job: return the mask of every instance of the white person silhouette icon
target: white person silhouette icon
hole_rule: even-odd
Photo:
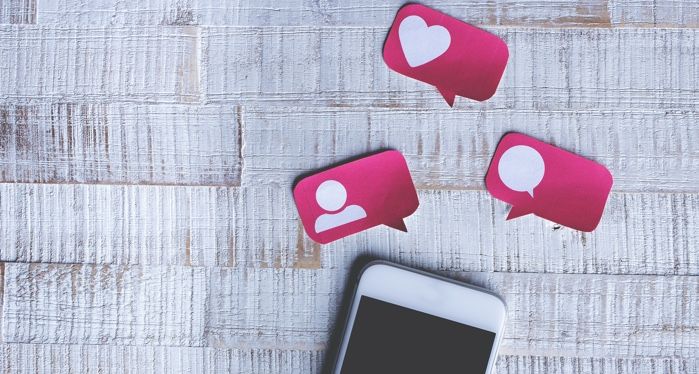
[[[347,201],[347,192],[343,184],[335,180],[327,180],[320,184],[316,191],[316,200],[319,206],[326,211],[335,213],[325,213],[319,216],[315,222],[315,231],[318,233],[338,227],[367,217],[366,211],[360,205],[350,205],[341,210]]]

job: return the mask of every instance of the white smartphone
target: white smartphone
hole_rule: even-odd
[[[490,373],[494,363],[501,338],[506,316],[505,304],[499,297],[485,290],[434,275],[381,261],[376,261],[367,265],[361,272],[353,299],[333,372],[339,374],[402,373],[466,373],[473,374]]]

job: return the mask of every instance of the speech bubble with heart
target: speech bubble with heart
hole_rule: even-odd
[[[455,96],[462,96],[481,101],[485,100],[493,96],[502,77],[509,55],[507,47],[503,41],[496,36],[437,11],[419,4],[411,4],[403,7],[398,11],[385,43],[383,53],[384,60],[391,69],[399,73],[435,86],[450,106],[454,104]]]

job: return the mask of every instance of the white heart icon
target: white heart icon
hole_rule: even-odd
[[[451,39],[449,32],[445,27],[439,25],[435,25],[428,27],[425,21],[419,16],[414,15],[406,17],[400,24],[399,29],[399,37],[403,52],[410,67],[416,67],[432,61],[447,51],[450,45]]]

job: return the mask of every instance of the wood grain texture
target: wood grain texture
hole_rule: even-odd
[[[622,26],[642,27],[657,26],[694,27],[699,26],[699,0],[675,0],[663,1],[641,0],[636,1],[616,0],[545,1],[535,0],[482,0],[465,2],[456,0],[427,0],[422,3],[469,23],[484,26],[490,25],[558,27],[581,26],[597,27]],[[379,2],[368,0],[359,0],[348,2],[301,0],[278,2],[271,0],[240,0],[237,7],[228,7],[215,0],[199,0],[194,7],[200,25],[283,26],[374,26],[389,27],[397,11],[406,2],[401,0],[391,0]]]
[[[0,24],[31,24],[36,23],[37,7],[36,0],[0,0]]]
[[[187,373],[200,374],[207,373],[204,369],[204,348],[190,347],[140,346],[45,344],[4,343],[0,345],[0,369],[2,373],[32,374],[39,373],[65,374],[84,373],[124,374],[129,373],[152,373],[156,374],[179,373]]]
[[[203,187],[67,185],[45,184],[0,184],[0,261],[70,263],[197,265],[234,265],[235,219],[235,189]]]
[[[3,261],[115,264],[140,264],[295,267],[299,268],[346,267],[359,254],[373,254],[416,265],[429,265],[445,270],[552,272],[556,273],[699,274],[699,257],[696,246],[698,198],[696,194],[612,194],[601,225],[595,233],[586,234],[559,227],[533,216],[505,222],[507,206],[482,191],[420,191],[421,207],[408,220],[409,234],[379,227],[322,247],[307,238],[300,225],[290,191],[285,187],[232,189],[209,187],[182,187],[3,184],[0,188],[0,230],[4,250],[0,252]]]
[[[195,23],[193,4],[197,0],[145,0],[135,1],[113,0],[91,0],[87,2],[80,0],[37,0],[38,4],[40,24],[61,25],[119,26],[187,25],[191,25]]]
[[[12,263],[5,266],[5,292],[3,324],[3,341],[26,343],[79,343],[90,344],[200,346],[204,343],[206,303],[207,296],[205,274],[202,268],[182,267],[122,267]]]
[[[389,27],[397,11],[406,2],[397,0],[378,2],[370,0],[357,0],[350,2],[302,0],[290,0],[282,2],[270,0],[239,0],[234,5],[214,0],[150,0],[135,2],[128,2],[121,0],[101,0],[86,2],[78,0],[38,0],[39,23],[55,25],[215,25],[246,26],[374,26]],[[484,0],[465,2],[454,0],[429,0],[422,3],[469,23],[479,25],[492,25],[558,27],[582,26],[587,27],[613,27],[617,26],[650,27],[660,26],[697,27],[699,23],[699,2],[695,0],[669,0],[660,2],[648,0],[629,1],[617,0],[544,1],[540,0]],[[27,8],[31,0],[9,0],[18,9]]]
[[[589,110],[575,112],[530,110],[472,110],[468,111],[329,108],[245,108],[246,130],[244,135],[246,167],[245,176],[247,185],[274,183],[290,185],[299,174],[330,165],[360,154],[386,148],[396,148],[406,156],[413,177],[419,188],[454,189],[484,189],[484,177],[495,149],[502,135],[510,131],[522,132],[602,163],[613,173],[615,191],[699,191],[699,147],[699,128],[695,125],[699,120],[696,113],[640,111],[611,111]],[[283,141],[266,141],[280,137]]]
[[[0,262],[0,321],[4,320],[4,300],[5,296],[4,287],[5,281],[4,283],[5,275],[5,264],[4,262]],[[0,337],[2,336],[3,326],[2,328],[2,323],[0,323]],[[1,338],[0,341],[2,341]]]
[[[48,104],[8,104],[0,106],[0,180],[4,182],[79,183],[207,185],[239,185],[241,167],[238,110],[231,106],[149,105],[127,104],[52,103]]]
[[[323,246],[314,244],[303,231],[289,190],[275,187],[265,188],[245,188],[241,190],[237,211],[236,259],[238,264],[247,266],[347,268],[360,255],[377,256],[405,264],[447,270],[518,272],[628,274],[668,274],[699,275],[698,228],[699,195],[693,194],[612,193],[600,224],[594,233],[583,233],[559,226],[532,215],[506,222],[508,206],[483,191],[461,191],[433,190],[419,191],[420,205],[416,213],[406,219],[408,234],[380,226]]]
[[[683,358],[679,357],[657,358],[652,357],[628,358],[553,357],[501,355],[498,359],[495,372],[511,374],[564,373],[579,374],[605,374],[609,373],[626,374],[674,374],[699,372],[699,360],[691,357]]]
[[[592,357],[676,356],[691,357],[699,348],[699,331],[696,320],[699,278],[676,276],[627,276],[479,273],[450,273],[449,275],[495,291],[508,303],[508,318],[501,352],[505,354]],[[307,349],[325,346],[329,329],[336,317],[346,274],[346,269],[318,270],[264,269],[222,269],[212,271],[210,280],[208,345],[237,347],[249,344],[290,349]]]
[[[133,102],[190,102],[199,99],[198,30],[190,27],[106,28],[54,28],[31,26],[0,26],[0,59],[5,67],[0,70],[0,96],[6,100],[31,100],[39,98],[62,101],[78,100],[99,101],[119,100]]]
[[[493,28],[493,32],[502,37],[510,48],[510,59],[499,89],[493,98],[483,104],[462,98],[454,105],[458,109],[491,109],[586,110],[653,109],[695,111],[699,108],[696,93],[699,88],[699,30],[683,29],[581,29]],[[448,107],[435,88],[390,71],[380,57],[386,28],[292,27],[207,27],[202,30],[202,64],[208,67],[202,73],[202,89],[208,101],[247,101],[265,105],[280,103],[293,105],[418,107],[443,109]]]
[[[512,54],[501,86],[493,99],[481,104],[461,98],[450,110],[434,88],[389,71],[380,57],[386,32],[402,1],[246,0],[0,0],[0,347],[0,373],[320,373],[335,323],[344,317],[340,309],[350,267],[360,255],[373,256],[431,270],[489,288],[508,300],[510,321],[495,372],[511,374],[674,374],[699,372],[699,149],[699,100],[699,0],[475,0],[428,0],[426,4],[497,34],[506,40]],[[507,130],[527,133],[605,164],[615,176],[615,187],[597,231],[582,234],[533,216],[505,222],[508,206],[483,191],[483,176],[498,140]],[[379,226],[323,247],[309,240],[302,229],[290,191],[297,175],[382,147],[404,152],[419,188],[421,207],[407,220],[408,234]]]
[[[654,27],[661,26],[699,27],[699,1],[695,0],[665,0],[661,1],[647,0],[636,0],[632,1],[618,0],[611,0],[609,6],[609,13],[614,23],[637,26],[650,26]]]
[[[5,343],[0,346],[0,370],[4,373],[50,373],[54,374],[95,373],[113,374],[122,373],[151,373],[155,374],[188,373],[197,374],[216,373],[262,374],[267,373],[319,373],[322,363],[323,351],[308,351],[246,348],[240,349],[217,349],[201,347],[87,345],[29,344]]]
[[[320,350],[246,349],[220,349],[204,347],[126,346],[4,343],[0,345],[0,370],[4,373],[51,373],[55,374],[90,373],[103,373],[107,374],[147,372],[157,374],[184,373],[227,373],[250,374],[295,373],[302,374],[321,373],[325,352]],[[676,374],[693,373],[699,370],[698,360],[694,358],[662,357],[616,358],[560,357],[499,355],[494,373],[509,374],[558,374],[563,373],[584,374]]]
[[[230,349],[214,349],[206,348],[204,352],[204,373],[244,373],[248,374],[269,373],[322,373],[322,368],[324,355],[324,351],[314,350],[279,349],[254,348]]]
[[[397,11],[406,2],[401,0],[380,1],[360,0],[348,2],[301,0],[278,2],[271,0],[240,0],[237,7],[228,7],[215,0],[199,0],[197,6],[201,24],[261,26],[298,25],[329,25],[378,26],[389,27]],[[489,25],[525,25],[558,26],[581,25],[592,26],[610,26],[610,21],[607,6],[607,0],[557,1],[549,1],[482,0],[467,2],[451,0],[429,0],[420,3],[427,5],[472,24]]]

